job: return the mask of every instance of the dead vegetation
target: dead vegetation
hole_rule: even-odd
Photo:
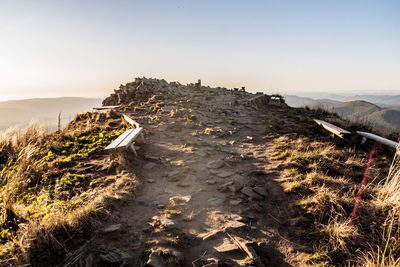
[[[371,169],[368,185],[363,194],[363,200],[358,211],[356,222],[350,226],[349,220],[368,159],[370,146],[354,148],[348,143],[339,142],[304,131],[293,135],[282,136],[274,139],[269,149],[279,164],[281,171],[281,176],[278,180],[286,192],[294,198],[298,217],[293,219],[293,223],[298,230],[292,234],[301,236],[311,244],[314,249],[308,260],[309,264],[321,266],[342,265],[383,266],[395,266],[390,264],[398,262],[399,252],[397,245],[399,238],[393,238],[398,231],[397,216],[392,215],[398,206],[397,192],[398,180],[391,178],[386,179],[390,163],[391,152],[386,153],[383,149],[379,152]],[[398,167],[392,167],[388,177],[398,176]],[[376,247],[380,242],[386,245]]]
[[[78,115],[72,123],[60,133],[48,133],[45,127],[34,124],[24,130],[10,129],[3,133],[0,140],[1,161],[0,186],[1,222],[1,252],[2,264],[22,264],[28,262],[33,265],[53,264],[68,255],[70,248],[74,247],[87,238],[89,233],[98,228],[108,216],[110,205],[116,200],[125,198],[135,187],[136,181],[134,174],[123,173],[128,164],[122,154],[110,158],[98,152],[124,131],[126,127],[120,124],[112,125],[108,121],[113,114],[86,113]]]

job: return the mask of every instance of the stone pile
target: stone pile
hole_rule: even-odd
[[[181,86],[178,82],[168,82],[164,80],[155,79],[151,78],[146,78],[136,78],[134,82],[127,83],[126,85],[120,85],[119,89],[115,90],[110,96],[102,101],[103,106],[108,106],[124,104],[129,104],[132,102],[138,102],[145,101],[153,95],[157,93],[162,93]]]

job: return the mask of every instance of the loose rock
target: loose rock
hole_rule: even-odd
[[[265,197],[268,197],[268,194],[265,188],[264,187],[256,186],[258,187],[254,187],[253,190],[258,194]]]
[[[103,233],[109,233],[119,231],[123,230],[122,229],[122,224],[116,224],[108,226],[100,231]]]
[[[213,160],[215,161],[211,161],[207,164],[207,168],[212,169],[218,169],[223,167],[224,165],[224,161],[222,160]]]
[[[244,194],[248,196],[253,199],[262,200],[263,198],[263,197],[256,193],[255,193],[251,187],[245,187],[240,191]]]

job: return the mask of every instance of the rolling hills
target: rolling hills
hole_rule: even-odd
[[[315,99],[307,97],[302,97],[290,95],[285,95],[285,98],[290,107],[302,107],[307,106],[313,108],[321,108],[336,112],[341,116],[353,121],[360,121],[368,124],[380,131],[385,131],[400,132],[400,106],[390,106],[396,103],[396,96],[392,96],[392,98],[388,98],[387,96],[375,96],[374,100],[379,101],[384,103],[380,105],[364,100],[356,100],[341,102],[330,99]],[[372,96],[359,96],[360,98],[373,99]],[[348,97],[351,99],[355,97]]]

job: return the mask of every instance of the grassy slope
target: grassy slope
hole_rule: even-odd
[[[375,125],[382,127],[382,128],[391,129],[395,131],[400,131],[400,108],[385,108],[387,109],[380,110],[373,113],[367,116],[366,119]]]
[[[353,226],[348,225],[350,216],[363,175],[368,158],[371,144],[361,147],[356,147],[356,143],[348,143],[338,139],[331,139],[330,134],[312,123],[311,118],[321,118],[332,122],[347,129],[363,129],[362,125],[353,125],[333,115],[322,112],[300,109],[291,109],[291,112],[284,112],[287,116],[284,123],[277,123],[275,131],[285,135],[274,136],[269,149],[272,157],[278,164],[281,175],[278,181],[295,202],[297,217],[291,219],[291,224],[298,229],[293,235],[307,242],[313,249],[307,263],[317,266],[343,266],[347,264],[358,264],[363,265],[366,253],[382,242],[382,235],[391,206],[379,199],[378,195],[381,187],[379,182],[384,180],[387,174],[393,152],[383,148],[378,150],[370,175],[370,183],[364,192],[363,201],[359,209],[357,220]]]
[[[78,115],[70,125],[60,133],[54,133],[48,134],[42,129],[32,126],[23,133],[19,132],[3,134],[0,140],[0,166],[2,170],[0,174],[0,194],[1,214],[0,255],[2,259],[1,263],[20,264],[28,262],[34,266],[46,264],[53,265],[65,256],[65,248],[76,246],[89,235],[106,215],[111,200],[117,198],[134,189],[135,183],[135,176],[121,173],[129,164],[120,156],[110,158],[98,152],[124,131],[128,126],[120,119],[120,115],[111,113],[107,114],[94,112]]]
[[[364,101],[350,101],[334,106],[334,111],[338,112],[342,116],[354,121],[362,121],[368,123],[372,125],[376,128],[383,131],[388,131],[400,132],[400,107],[385,108],[381,108],[371,103]]]
[[[381,110],[381,108],[371,103],[365,101],[361,101],[357,100],[359,101],[352,101],[343,103],[335,106],[334,109],[337,112],[342,116],[347,117],[351,119],[359,119],[363,118],[363,117],[373,113],[373,112]]]

